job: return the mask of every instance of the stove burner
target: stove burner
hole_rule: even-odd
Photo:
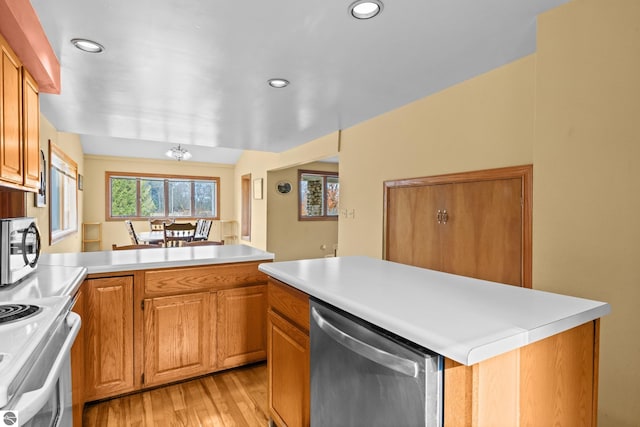
[[[2,304],[0,307],[0,324],[3,324],[27,318],[34,315],[38,313],[42,309],[39,307],[34,305],[20,304]]]

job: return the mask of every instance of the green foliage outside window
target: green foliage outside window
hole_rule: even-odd
[[[218,178],[204,179],[183,179],[142,176],[127,176],[107,172],[110,197],[109,217],[114,219],[135,218],[169,217],[218,218]]]

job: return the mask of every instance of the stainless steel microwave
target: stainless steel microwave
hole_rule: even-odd
[[[34,218],[22,217],[24,218],[10,218],[0,219],[0,286],[5,286],[13,284],[24,278],[36,269],[41,247],[40,235],[37,227]]]

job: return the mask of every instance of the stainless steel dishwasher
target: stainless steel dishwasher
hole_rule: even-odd
[[[311,377],[311,427],[442,427],[442,357],[327,304],[312,298],[310,303]]]

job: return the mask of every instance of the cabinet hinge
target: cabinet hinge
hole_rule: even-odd
[[[141,302],[141,309],[144,310],[144,305],[145,307],[144,301],[143,299]]]
[[[144,372],[141,376],[141,384],[144,385],[145,381],[145,377]]]

